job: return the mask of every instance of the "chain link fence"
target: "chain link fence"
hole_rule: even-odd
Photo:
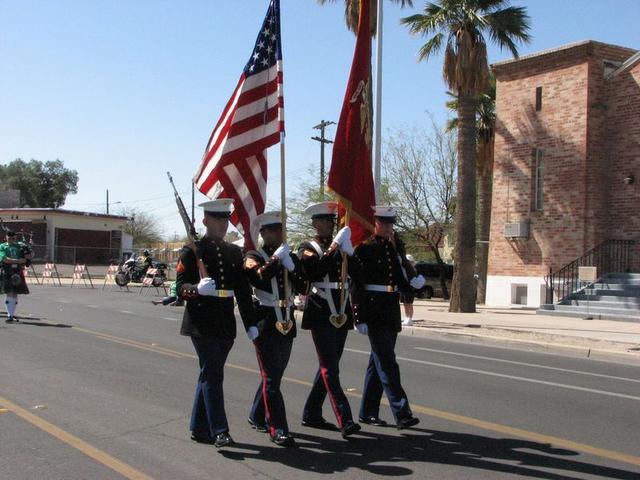
[[[121,262],[120,248],[81,247],[75,246],[56,246],[53,250],[53,258],[50,253],[50,248],[46,245],[30,245],[33,251],[34,263],[43,263],[52,262],[62,264],[73,264],[108,265]]]

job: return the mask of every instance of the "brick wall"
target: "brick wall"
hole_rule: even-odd
[[[590,41],[564,50],[495,66],[497,85],[496,111],[497,115],[493,195],[488,275],[541,276],[570,262],[612,234],[613,208],[620,210],[616,222],[625,224],[625,238],[640,238],[640,218],[636,183],[625,192],[615,177],[639,160],[640,150],[638,142],[640,96],[637,91],[638,82],[627,78],[626,93],[610,94],[615,89],[604,81],[603,59],[620,61],[629,57],[634,51]],[[536,148],[544,150],[544,207],[541,212],[534,209],[534,152]],[[530,221],[530,237],[524,240],[508,240],[504,238],[504,224],[508,222]],[[536,87],[542,87],[542,109],[536,112]],[[611,129],[615,129],[619,138],[615,153],[611,152],[612,136]],[[607,105],[614,96],[619,105],[610,111]],[[618,128],[612,125],[621,116],[627,123]]]
[[[610,230],[616,238],[640,240],[640,63],[628,70],[613,78],[607,88],[607,111],[608,115],[606,133],[608,139],[605,152],[605,161],[609,167],[611,187],[609,197],[608,224]],[[635,176],[635,182],[627,186],[623,179],[631,174]],[[637,248],[635,271],[640,271],[640,252]]]

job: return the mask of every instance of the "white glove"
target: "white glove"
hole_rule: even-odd
[[[288,255],[282,259],[281,260],[282,265],[290,272],[293,272],[295,269],[295,265],[290,255]]]
[[[367,335],[368,333],[368,325],[365,323],[358,323],[360,324],[355,324],[355,327],[360,334]]]
[[[252,326],[248,328],[247,335],[250,341],[254,341],[259,335],[259,331],[257,327],[256,326]]]
[[[208,277],[200,280],[197,287],[198,294],[205,296],[215,296],[216,286],[215,281]]]
[[[334,239],[333,242],[341,246],[342,246],[344,241],[348,239],[349,241],[351,238],[351,230],[349,226],[345,226],[339,230]]]
[[[421,275],[417,275],[417,276],[411,279],[410,283],[411,287],[417,290],[420,290],[425,284],[425,278]]]
[[[278,257],[281,261],[286,257],[288,257],[291,251],[291,250],[288,244],[283,243],[283,244],[278,247],[274,253],[274,256]]]
[[[344,239],[339,248],[343,252],[348,256],[352,256],[354,252],[354,249],[350,238]]]

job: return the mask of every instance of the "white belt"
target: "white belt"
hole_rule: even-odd
[[[340,282],[329,282],[329,276],[327,273],[324,277],[323,282],[314,282],[312,292],[327,302],[332,317],[339,315],[343,316],[345,312],[347,303],[349,296],[348,294],[349,286],[348,278],[344,285]],[[343,288],[347,291],[341,294],[341,301],[339,307],[339,311],[338,313],[331,290],[339,290]],[[316,251],[320,258],[324,253],[321,246],[316,241],[312,241],[311,244]]]
[[[366,284],[364,286],[364,290],[378,292],[393,293],[398,291],[397,286],[388,285]]]
[[[277,296],[270,292],[255,288],[254,293],[259,302],[261,306],[276,308],[277,309],[282,308],[286,308],[294,305],[294,299],[292,296],[288,301],[286,300],[277,298]]]
[[[220,298],[233,298],[234,296],[234,290],[230,290],[218,289],[219,290],[215,290],[212,296]]]
[[[318,289],[329,289],[338,290],[342,288],[342,283],[340,282],[314,282],[313,281],[312,286]]]

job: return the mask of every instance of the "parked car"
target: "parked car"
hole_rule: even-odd
[[[444,297],[442,289],[440,277],[441,273],[441,269],[440,265],[436,263],[418,262],[415,266],[417,273],[423,275],[426,281],[425,286],[416,293],[417,298],[421,298]],[[444,267],[444,272],[446,287],[450,295],[453,276],[453,265],[445,264]]]

